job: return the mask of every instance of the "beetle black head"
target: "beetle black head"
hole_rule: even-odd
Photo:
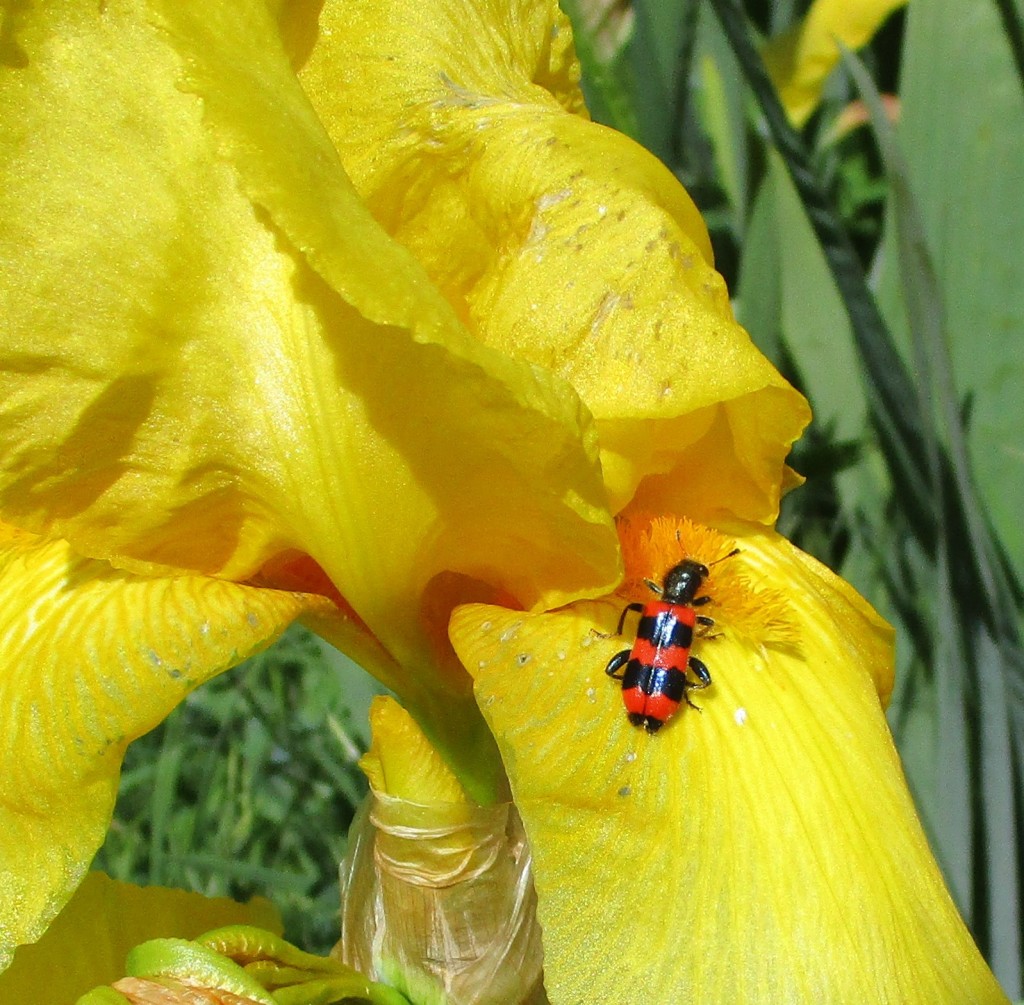
[[[665,575],[662,587],[662,599],[670,603],[688,604],[693,601],[704,581],[709,575],[709,570],[706,565],[691,559],[687,559],[672,567]]]

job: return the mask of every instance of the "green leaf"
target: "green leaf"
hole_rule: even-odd
[[[1020,889],[1021,807],[1015,779],[1023,768],[1024,708],[1020,701],[1021,648],[1016,626],[1019,602],[1002,566],[999,541],[992,535],[983,497],[976,490],[958,391],[992,369],[990,363],[970,364],[971,355],[983,357],[967,324],[977,311],[962,285],[964,274],[976,276],[977,262],[962,259],[965,249],[983,259],[995,250],[977,236],[973,213],[959,214],[971,224],[953,226],[944,207],[929,202],[918,193],[946,185],[947,199],[978,190],[968,179],[956,186],[948,172],[935,171],[930,159],[939,151],[930,143],[909,146],[893,135],[870,77],[851,55],[845,60],[872,112],[872,121],[892,184],[893,204],[882,261],[891,269],[885,286],[893,322],[904,322],[917,377],[923,425],[930,435],[926,447],[936,491],[938,564],[929,586],[937,600],[931,667],[937,687],[934,763],[907,760],[910,775],[943,773],[943,786],[929,810],[937,850],[957,900],[1005,986],[1019,990],[1022,976]],[[909,36],[907,63],[923,72],[924,59],[913,60],[914,46],[924,47],[933,81],[953,57],[943,33],[932,34],[933,15],[925,32]],[[919,113],[937,129],[938,124],[933,86]],[[985,381],[974,385],[980,402],[999,386]],[[1024,127],[1024,96],[1015,82],[1013,90]],[[990,183],[993,174],[977,159],[972,169]],[[1019,234],[1024,216],[1009,214]],[[944,12],[952,19],[958,5],[948,2]],[[992,342],[988,352],[1002,357],[998,343]]]
[[[750,212],[760,153],[751,141],[752,116],[750,99],[738,61],[718,20],[704,4],[700,4],[697,58],[699,96],[703,123],[714,150],[714,162],[718,169],[721,183],[733,208],[733,227],[738,239],[742,238]]]
[[[635,4],[636,29],[629,47],[629,61],[634,83],[634,100],[640,127],[640,139],[646,147],[664,160],[669,160],[676,123],[676,79],[678,57],[682,40],[683,18],[678,0],[648,0]]]
[[[899,134],[908,167],[908,184],[915,196],[932,258],[944,313],[958,399],[968,412],[968,442],[980,494],[985,500],[995,529],[1017,570],[1024,568],[1024,522],[1020,518],[1020,490],[1024,482],[1024,374],[1019,349],[1024,333],[1024,257],[1018,253],[1024,231],[1024,201],[1021,197],[1019,167],[1024,160],[1024,91],[995,5],[964,0],[936,0],[925,12],[910,5],[901,82],[902,110]],[[880,293],[886,315],[899,336],[899,312],[893,309],[902,262],[891,227],[881,251]]]
[[[860,379],[837,380],[837,374],[856,375],[859,366],[854,348],[848,316],[820,246],[792,182],[778,153],[770,150],[766,175],[756,198],[747,235],[739,285],[738,319],[751,333],[758,345],[784,367],[787,354],[798,368],[801,388],[811,401],[816,425],[830,429],[839,439],[855,439],[865,427],[867,406]],[[780,343],[773,352],[772,337]],[[762,341],[762,333],[768,336],[768,344]]]

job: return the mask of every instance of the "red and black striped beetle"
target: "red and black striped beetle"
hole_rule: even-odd
[[[617,634],[621,635],[627,613],[631,610],[641,612],[633,646],[616,654],[608,663],[605,673],[622,682],[623,699],[630,722],[654,734],[675,714],[682,701],[695,708],[688,695],[689,690],[706,688],[712,684],[712,678],[705,664],[690,653],[695,626],[712,627],[715,621],[696,612],[696,608],[710,602],[710,596],[697,596],[709,574],[709,567],[693,559],[687,559],[670,568],[660,585],[650,580],[644,580],[659,599],[645,603],[631,603],[624,608],[617,627]],[[686,671],[692,671],[698,680],[690,680]],[[717,561],[736,555],[737,549]]]

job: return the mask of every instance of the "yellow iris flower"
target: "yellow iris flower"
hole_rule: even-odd
[[[40,934],[80,879],[109,819],[123,749],[201,682],[257,650],[300,616],[395,689],[464,789],[482,803],[501,795],[504,770],[534,853],[546,983],[551,1002],[1004,1001],[951,904],[920,832],[881,713],[892,667],[888,630],[850,589],[771,532],[786,474],[784,456],[807,420],[807,406],[754,349],[734,320],[696,208],[668,171],[628,140],[586,120],[568,23],[551,0],[359,0],[300,3],[79,2],[8,8],[0,76],[0,232],[5,324],[0,343],[0,717],[0,955]],[[701,642],[715,685],[654,737],[632,728],[604,666],[615,652],[621,573],[617,517],[633,589],[682,556],[741,549],[708,580],[722,637]],[[378,778],[417,777],[381,748]]]
[[[820,102],[826,81],[839,62],[841,44],[854,51],[865,45],[893,12],[906,4],[907,0],[815,0],[802,20],[767,42],[762,53],[767,68],[791,121],[798,127],[806,123]]]

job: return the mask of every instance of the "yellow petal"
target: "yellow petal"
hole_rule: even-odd
[[[406,710],[388,696],[378,696],[372,702],[370,712],[372,739],[370,749],[359,761],[360,767],[366,775],[374,792],[416,803],[466,803],[467,797],[459,782]]]
[[[767,43],[763,51],[764,61],[792,122],[798,126],[803,125],[820,103],[824,84],[840,59],[839,41],[849,49],[857,50],[867,43],[893,11],[905,5],[906,0],[815,0],[803,19]]]
[[[256,588],[195,576],[144,578],[116,570],[101,562],[76,557],[63,542],[48,542],[0,528],[0,893],[0,968],[16,944],[36,940],[76,887],[105,834],[115,800],[122,757],[127,743],[153,728],[195,687],[269,644],[291,621],[306,611],[330,606],[323,598]]]
[[[314,557],[380,637],[410,594],[411,555],[416,553],[416,588],[442,568],[477,572],[505,564],[509,583],[534,602],[545,565],[548,590],[572,591],[588,580],[614,578],[614,552],[587,420],[571,388],[486,350],[469,338],[413,259],[380,231],[351,188],[285,60],[272,23],[236,4],[206,4],[201,15],[179,4],[166,4],[167,36],[133,14],[85,3],[28,12],[16,22],[28,68],[3,77],[0,111],[15,137],[4,152],[3,216],[10,311],[3,347],[3,507],[19,525],[61,532],[85,554],[128,557],[242,579],[289,546]],[[499,513],[515,514],[522,536],[493,540]],[[468,516],[457,539],[447,530],[456,515]],[[563,561],[569,536],[579,541],[572,561]]]
[[[110,984],[124,975],[126,954],[136,945],[149,939],[169,937],[193,938],[213,928],[231,924],[252,924],[281,933],[281,922],[271,903],[260,898],[243,905],[226,898],[210,898],[182,890],[154,887],[144,888],[114,880],[98,872],[89,873],[38,944],[21,947],[15,954],[13,963],[0,977],[0,1001],[36,1005],[66,1005],[97,985]]]
[[[646,475],[697,470],[703,484],[692,493],[698,506],[709,496],[739,515],[769,521],[776,512],[783,457],[809,416],[805,404],[755,349],[732,315],[724,282],[712,268],[708,234],[691,200],[667,169],[631,140],[585,120],[568,22],[551,0],[496,2],[338,0],[324,4],[318,41],[299,74],[357,186],[387,230],[411,250],[479,339],[509,355],[526,359],[570,381],[598,421],[605,478],[614,510],[623,507]]]
[[[0,335],[0,511],[12,524],[66,538],[77,551],[147,575],[170,567],[240,580],[294,555],[315,562],[394,664],[427,680],[388,679],[418,713],[453,731],[472,711],[469,683],[446,651],[435,653],[425,613],[436,576],[459,574],[467,595],[479,597],[478,581],[503,590],[525,605],[549,605],[609,588],[620,572],[592,422],[570,385],[473,340],[413,257],[385,234],[360,201],[294,75],[274,23],[261,4],[156,2],[157,26],[134,5],[81,2],[29,7],[10,23],[22,65],[0,71],[0,232],[5,324]],[[454,696],[466,715],[432,715]]]
[[[291,317],[295,268],[237,190],[237,182],[201,131],[200,108],[175,87],[180,71],[172,52],[140,17],[126,16],[120,5],[77,4],[23,11],[9,22],[22,66],[0,72],[0,114],[9,125],[0,147],[4,324],[1,373],[3,466],[0,492],[4,513],[18,525],[57,532],[94,557],[121,554],[199,571],[246,575],[283,542],[261,497],[278,480],[276,440],[296,436],[294,390],[275,391],[268,372],[298,381],[307,374],[289,363],[287,342],[298,338],[304,319]]]
[[[490,573],[490,579],[531,605],[576,591],[590,579],[614,576],[609,522],[593,454],[596,447],[588,418],[570,385],[486,349],[470,337],[411,256],[381,231],[351,188],[331,144],[285,60],[264,38],[258,47],[251,36],[272,26],[239,18],[237,4],[223,3],[199,13],[173,1],[160,6],[188,67],[187,84],[202,97],[212,132],[230,154],[250,197],[267,211],[330,286],[373,325],[345,316],[327,332],[334,365],[330,375],[354,395],[334,405],[324,438],[349,439],[349,451],[335,459],[344,470],[316,473],[329,501],[345,501],[344,516],[372,546],[333,547],[322,563],[346,597],[375,630],[397,620],[392,580],[409,576],[410,555],[415,554],[418,587],[440,572]],[[252,114],[273,99],[281,111],[276,117]],[[322,465],[334,462],[329,443],[317,443]],[[368,411],[365,427],[352,422],[356,404]],[[373,584],[352,583],[352,565]],[[526,544],[535,537],[549,542],[545,548]],[[565,544],[572,540],[574,556],[566,562]],[[500,529],[515,523],[515,536]]]
[[[700,611],[716,620],[715,635],[693,646],[710,669],[714,685],[692,696],[701,711],[685,707],[654,736],[629,725],[617,685],[604,666],[631,641],[594,633],[614,631],[624,599],[534,615],[491,607],[463,607],[452,620],[452,642],[474,676],[482,709],[495,732],[535,855],[539,918],[544,932],[546,982],[552,1002],[676,1003],[869,1002],[884,1005],[1002,1003],[1006,1001],[957,915],[919,825],[883,715],[879,693],[889,688],[892,634],[868,606],[829,572],[773,534],[735,527],[740,554],[713,566],[705,591],[715,599]],[[662,576],[665,561],[645,574]]]

